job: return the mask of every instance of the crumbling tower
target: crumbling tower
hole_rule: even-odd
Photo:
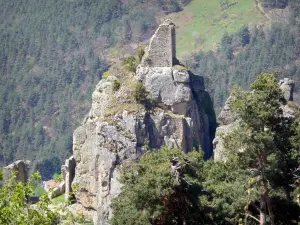
[[[152,38],[144,56],[143,59],[142,65],[144,66],[159,67],[171,67],[174,65],[176,58],[176,47],[175,24],[171,22],[173,21],[167,20],[166,19],[159,27]]]

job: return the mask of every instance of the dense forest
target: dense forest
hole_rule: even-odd
[[[4,0],[0,2],[0,145],[0,165],[6,165],[14,160],[24,158],[33,160],[35,168],[39,169],[44,178],[50,177],[54,172],[58,172],[63,160],[72,153],[72,132],[89,109],[91,94],[96,84],[101,78],[102,74],[109,66],[106,58],[108,49],[113,49],[131,42],[137,43],[146,39],[153,33],[153,29],[157,27],[156,16],[181,10],[182,6],[189,0],[163,0],[151,1],[131,0],[127,1],[111,0],[105,0],[97,1],[93,0],[57,1],[39,1],[35,0],[23,1],[19,0],[13,1]]]
[[[30,0],[26,1],[5,1],[0,2],[0,96],[0,165],[6,165],[14,160],[26,157],[34,162],[33,168],[40,170],[43,177],[48,179],[55,172],[59,172],[62,161],[70,155],[72,150],[72,132],[89,109],[91,94],[96,84],[101,78],[103,72],[107,70],[111,62],[125,54],[123,47],[131,43],[138,43],[148,39],[157,25],[156,19],[168,13],[180,11],[190,0],[158,0],[154,1],[130,0],[121,2],[117,0],[59,1],[54,2]],[[204,76],[207,88],[212,95],[217,115],[227,98],[231,87],[236,83],[247,90],[248,85],[263,71],[276,71],[280,77],[290,77],[296,81],[296,87],[300,88],[300,68],[299,62],[300,44],[299,2],[295,0],[281,0],[276,2],[265,0],[264,5],[266,10],[277,8],[287,10],[288,21],[266,25],[244,27],[236,34],[225,34],[217,50],[208,52],[201,52],[194,55],[188,66],[197,74]],[[300,98],[296,89],[295,99],[299,104]]]
[[[299,20],[300,16],[300,2],[296,0],[289,1],[289,8],[286,8],[287,12],[286,16],[288,20],[281,23],[272,23],[272,25],[244,27],[236,34],[225,34],[223,37],[219,47],[215,52],[211,51],[207,53],[203,52],[198,53],[191,60],[189,65],[193,71],[203,76],[206,80],[206,85],[210,92],[214,100],[215,109],[218,114],[227,98],[230,90],[235,84],[245,89],[248,89],[250,83],[254,81],[257,76],[263,72],[276,72],[280,78],[287,77],[293,79],[296,83],[296,87],[294,99],[299,105],[300,101],[299,89],[300,87],[300,66],[299,62],[300,58],[300,24]],[[276,1],[278,8],[286,7],[287,1]]]

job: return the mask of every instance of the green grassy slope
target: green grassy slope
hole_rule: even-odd
[[[256,7],[254,0],[229,0],[229,7],[225,6],[221,7],[220,0],[194,0],[186,6],[182,12],[170,14],[166,17],[170,18],[178,27],[177,32],[177,49],[178,55],[180,55],[187,52],[203,50],[205,51],[213,49],[216,47],[225,32],[232,33],[237,31],[244,25],[261,23],[262,22],[266,22],[266,19]]]

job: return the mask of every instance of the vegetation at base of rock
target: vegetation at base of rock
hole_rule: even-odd
[[[133,96],[137,103],[143,104],[146,110],[151,110],[157,106],[157,102],[152,98],[149,95],[145,88],[141,82],[135,82],[135,86],[133,92]]]
[[[295,118],[283,116],[282,105],[287,103],[279,86],[276,76],[272,74],[262,74],[251,86],[249,91],[244,91],[240,89],[234,89],[232,95],[232,109],[239,125],[235,130],[223,137],[226,157],[226,161],[215,162],[211,160],[203,161],[203,154],[196,152],[185,154],[179,150],[164,148],[157,150],[152,150],[146,146],[147,151],[140,161],[124,169],[121,178],[123,185],[121,195],[114,200],[112,206],[115,212],[111,221],[112,225],[123,224],[182,224],[186,216],[192,219],[185,224],[216,224],[220,225],[237,224],[255,224],[263,217],[260,224],[264,225],[268,223],[282,225],[286,224],[297,225],[300,219],[299,205],[300,195],[299,169],[300,161],[300,116],[299,111]],[[183,179],[187,178],[186,182],[179,182],[172,172],[171,159],[177,158],[184,165],[188,161],[189,170],[182,170]],[[191,199],[196,200],[197,204],[191,203],[188,208],[183,205]],[[176,194],[184,184],[188,195],[184,191]],[[199,217],[193,222],[193,217],[196,212]],[[173,220],[169,222],[170,215]]]
[[[202,179],[200,171],[203,165],[203,155],[198,152],[193,152],[186,154],[177,149],[163,148],[159,150],[151,150],[145,153],[139,162],[125,169],[122,175],[121,181],[124,185],[121,193],[119,197],[113,201],[112,207],[115,212],[111,221],[111,225],[159,224],[199,224],[199,221],[206,221],[199,199],[200,194],[202,189],[200,183]]]
[[[224,144],[228,157],[236,158],[235,160],[241,162],[240,168],[246,171],[252,171],[249,175],[248,182],[244,184],[247,189],[247,203],[245,206],[244,219],[245,223],[254,218],[261,218],[261,225],[266,224],[267,217],[271,224],[296,224],[299,217],[299,211],[297,214],[297,204],[290,199],[293,189],[290,185],[294,183],[293,176],[290,172],[296,170],[299,165],[299,152],[295,153],[291,140],[296,134],[294,127],[295,119],[284,117],[281,105],[286,103],[278,82],[275,76],[271,74],[261,74],[250,87],[250,91],[243,91],[239,89],[233,89],[231,104],[233,111],[240,120],[239,125],[235,130],[224,137]],[[279,205],[289,204],[290,216],[286,216],[286,211],[283,212]]]
[[[50,201],[46,193],[40,196],[40,200],[33,208],[28,201],[33,195],[33,189],[34,185],[41,177],[37,173],[33,173],[30,178],[28,183],[24,184],[16,180],[16,174],[12,174],[11,178],[9,182],[6,186],[0,187],[0,224],[7,225],[15,224],[26,225],[30,224],[34,225],[38,225],[43,224],[48,225],[57,224],[59,220],[59,215],[55,212],[50,210],[49,207]]]
[[[203,205],[210,209],[208,213],[214,223],[219,225],[226,224],[237,224],[240,218],[244,218],[244,208],[246,204],[246,199],[245,194],[246,190],[245,183],[249,176],[249,171],[241,169],[238,165],[241,161],[231,161],[231,159],[225,163],[221,162],[215,162],[211,160],[207,161],[204,165],[202,177],[206,177],[202,184],[204,189],[208,194],[206,195],[202,195],[200,199]]]

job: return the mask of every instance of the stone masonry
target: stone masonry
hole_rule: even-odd
[[[145,57],[143,57],[143,61],[142,64],[146,66],[157,67],[172,67],[176,58],[175,28],[175,24],[173,24],[170,20],[166,20],[163,24],[161,24],[151,39],[150,44],[145,53]]]

